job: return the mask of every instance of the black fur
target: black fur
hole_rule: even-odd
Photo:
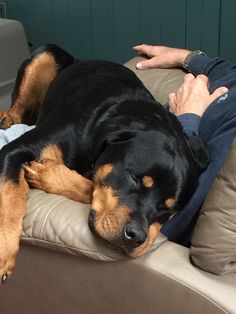
[[[181,209],[188,200],[196,186],[198,177],[202,170],[208,165],[208,151],[200,138],[187,138],[183,133],[182,128],[175,116],[168,112],[157,102],[132,71],[121,65],[110,62],[97,60],[87,61],[77,60],[56,46],[48,46],[39,50],[37,54],[50,50],[57,62],[59,70],[56,78],[50,86],[47,92],[38,117],[36,128],[30,131],[3,148],[0,153],[0,167],[1,175],[11,179],[17,183],[20,169],[24,162],[34,160],[38,158],[43,147],[49,144],[58,144],[62,150],[66,166],[91,179],[97,168],[104,164],[111,163],[114,170],[107,177],[106,184],[111,187],[117,192],[120,202],[132,208],[132,217],[142,217],[143,223],[147,226],[156,221],[164,223],[174,211]],[[155,183],[153,187],[148,188],[143,185],[141,180],[145,176],[151,176]],[[164,202],[168,197],[173,197],[176,202],[174,208],[167,208]],[[21,67],[18,85],[25,71]],[[17,96],[17,85],[15,96]]]

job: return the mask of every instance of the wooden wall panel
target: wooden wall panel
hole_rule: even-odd
[[[114,56],[115,60],[119,60],[121,62],[128,60],[133,54],[131,47],[139,41],[139,10],[140,0],[113,0],[113,27],[114,31],[113,36],[114,34]]]
[[[186,39],[185,46],[189,49],[191,50],[202,49],[202,40],[203,34],[202,23],[202,19],[203,1],[195,0],[188,0],[186,4],[186,36],[185,41]]]
[[[186,0],[171,1],[161,0],[160,11],[160,28],[161,26],[160,35],[160,40],[161,44],[165,45],[169,45],[177,47],[185,47],[185,33],[186,11]]]
[[[219,50],[219,54],[231,60],[236,60],[236,6],[236,1],[234,0],[222,0],[221,9],[221,26],[220,31]]]
[[[203,36],[202,41],[202,47],[201,49],[211,56],[218,56],[219,54],[219,40],[220,32],[221,4],[221,0],[204,0],[203,4],[202,13],[203,16],[202,21]]]
[[[138,43],[143,43],[156,44],[160,43],[161,33],[161,0],[141,0],[140,3],[140,42]]]
[[[7,14],[9,18],[18,19],[24,24],[29,41],[33,43],[33,49],[48,42],[54,42],[64,47],[70,52],[81,57],[91,58],[91,57],[108,59],[120,62],[124,62],[135,54],[132,50],[132,46],[139,43],[160,44],[191,49],[200,49],[206,52],[211,56],[219,55],[236,60],[236,43],[235,20],[236,0],[98,0],[1,0],[7,4]]]
[[[113,21],[113,6],[112,1],[108,0],[102,0],[98,1],[96,0],[92,0],[92,4],[91,8],[92,10],[91,14],[92,20],[92,44],[93,56],[96,58],[110,59],[114,59],[114,43],[113,36],[114,38]]]
[[[68,6],[67,11],[68,23],[68,27],[66,31],[66,35],[69,43],[70,48],[69,51],[77,56],[84,58],[90,58],[93,56],[92,51],[92,35],[91,12],[91,0],[67,0]]]

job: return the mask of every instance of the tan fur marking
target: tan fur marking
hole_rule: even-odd
[[[98,213],[103,213],[113,209],[117,207],[118,205],[118,198],[115,194],[113,190],[110,188],[105,186],[95,185],[94,191],[93,194],[92,208]]]
[[[113,170],[113,166],[111,164],[107,164],[100,167],[97,171],[94,177],[94,189],[92,201],[92,208],[96,211],[96,216],[94,224],[94,227],[97,233],[103,238],[109,241],[120,236],[125,225],[130,219],[130,214],[131,210],[126,206],[120,206],[118,197],[116,192],[111,187],[104,185],[104,180],[107,176]]]
[[[29,189],[27,184],[24,178],[24,173],[25,172],[21,171],[19,179],[19,184],[16,184],[8,179],[1,179],[0,186],[0,192],[1,190],[0,199],[0,279],[4,273],[5,274],[11,275],[14,269],[15,265],[15,260],[19,247],[20,235],[21,237],[23,219],[25,211],[27,198],[27,194]]]
[[[157,222],[150,225],[149,230],[148,236],[146,240],[143,244],[136,248],[132,251],[127,253],[130,257],[136,258],[141,256],[145,254],[149,249],[152,245],[157,237],[160,231],[162,225]]]
[[[165,202],[166,207],[171,208],[175,205],[175,199],[171,197],[170,197],[166,199]]]
[[[150,188],[154,186],[154,181],[152,177],[150,176],[144,176],[142,179],[143,184],[146,188]]]
[[[40,159],[43,160],[50,159],[54,161],[58,164],[64,164],[62,152],[60,148],[56,145],[47,145],[42,151],[40,155]]]
[[[94,226],[96,231],[102,238],[107,240],[110,241],[118,239],[121,235],[123,231],[125,225],[126,225],[130,218],[129,213],[130,215],[130,209],[126,206],[119,206],[119,208],[115,208],[108,210],[102,214],[96,215],[95,223]]]
[[[40,54],[33,59],[30,64],[26,66],[24,75],[23,79],[20,84],[19,89],[18,96],[12,105],[8,112],[0,112],[0,120],[2,120],[2,128],[6,128],[11,126],[13,124],[19,123],[23,123],[34,124],[39,108],[43,101],[46,92],[48,87],[55,77],[57,73],[57,66],[54,58],[49,52],[45,52]],[[25,112],[27,114],[25,117]]]
[[[24,165],[25,175],[28,182],[32,188],[36,188],[44,191],[49,193],[61,195],[76,201],[79,201],[85,203],[90,203],[92,200],[93,186],[93,182],[84,177],[75,171],[70,169],[65,166],[63,160],[63,156],[60,148],[56,145],[49,145],[43,149],[40,156],[41,162],[31,162],[30,165]]]
[[[111,172],[112,172],[113,168],[112,164],[105,164],[98,168],[98,169],[95,174],[93,181],[96,183],[101,184],[103,184],[103,182],[106,176]]]

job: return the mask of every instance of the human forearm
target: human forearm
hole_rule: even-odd
[[[141,54],[146,55],[149,59],[146,60],[138,63],[136,66],[139,69],[145,69],[158,67],[159,68],[170,68],[180,66],[182,66],[184,61],[185,60],[187,56],[191,51],[184,49],[175,48],[163,46],[155,46],[142,44],[137,46],[133,47],[134,50]]]

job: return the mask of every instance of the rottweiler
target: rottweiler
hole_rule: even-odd
[[[0,189],[1,193],[0,212],[0,276],[4,282],[14,269],[16,255],[18,251],[23,219],[29,187],[37,188],[50,193],[59,194],[80,202],[91,203],[91,209],[88,219],[89,226],[96,235],[122,250],[131,257],[138,257],[145,253],[155,240],[162,225],[186,204],[196,187],[199,175],[207,166],[209,159],[208,149],[199,137],[193,136],[189,138],[184,134],[181,126],[175,116],[167,111],[158,103],[133,72],[121,64],[100,60],[82,60],[75,58],[61,48],[55,45],[48,45],[38,49],[19,69],[12,98],[12,105],[8,112],[0,111],[1,127],[6,128],[15,123],[37,124],[34,128],[2,148],[0,152]]]

